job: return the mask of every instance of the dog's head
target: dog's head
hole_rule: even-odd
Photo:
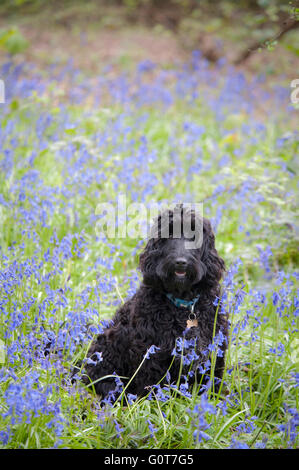
[[[149,240],[144,250],[141,254],[139,266],[143,275],[143,284],[174,294],[181,295],[195,289],[199,283],[205,283],[207,287],[211,287],[219,282],[225,267],[224,262],[219,256],[215,247],[215,238],[209,220],[198,215],[191,209],[186,209],[182,204],[172,210],[168,210],[159,215],[154,225],[154,234]]]

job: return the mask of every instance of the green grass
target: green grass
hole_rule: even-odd
[[[81,104],[53,102],[56,91],[49,86],[43,95],[34,95],[29,98],[17,97],[2,110],[2,129],[7,131],[1,161],[0,193],[1,299],[0,337],[7,348],[1,371],[0,430],[4,448],[164,448],[168,449],[225,448],[242,443],[250,447],[284,448],[297,446],[298,387],[295,374],[298,370],[298,336],[296,284],[295,270],[298,262],[296,231],[296,179],[295,156],[298,151],[298,139],[292,130],[293,116],[287,114],[283,100],[277,110],[269,109],[266,120],[247,110],[249,82],[245,82],[243,91],[230,94],[238,79],[237,74],[228,88],[223,87],[230,71],[221,71],[223,78],[217,78],[215,86],[197,76],[191,68],[180,84],[197,77],[198,96],[191,98],[191,91],[182,96],[174,95],[175,81],[172,77],[166,88],[176,97],[170,107],[165,107],[152,99],[163,87],[157,88],[148,103],[136,104],[135,97],[126,106],[105,96],[105,107],[87,107],[89,97],[95,92],[93,88]],[[101,408],[97,397],[87,391],[82,384],[70,385],[69,372],[76,359],[85,357],[91,337],[87,325],[111,318],[118,304],[137,286],[138,242],[141,249],[143,241],[126,238],[98,240],[95,233],[95,214],[98,203],[108,201],[115,203],[119,194],[126,194],[128,203],[136,199],[149,205],[150,200],[171,202],[175,199],[204,203],[204,214],[213,220],[216,231],[216,246],[229,267],[241,260],[225,301],[230,314],[231,332],[223,384],[218,394],[208,391],[209,407],[195,389],[189,397],[179,390],[152,390],[150,397],[132,402],[124,394],[114,407]],[[51,331],[60,341],[56,354],[43,355],[47,331]],[[198,431],[204,432],[200,441],[195,436]],[[287,432],[277,426],[286,426]]]

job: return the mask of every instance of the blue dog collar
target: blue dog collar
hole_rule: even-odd
[[[167,295],[168,299],[172,301],[176,307],[180,307],[189,308],[192,313],[193,313],[195,305],[198,300],[200,296],[201,295],[196,296],[195,298],[190,301],[189,301],[182,299],[176,298],[171,294],[169,293],[165,295]]]

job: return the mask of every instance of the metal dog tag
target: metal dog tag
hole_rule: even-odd
[[[198,326],[198,321],[196,315],[193,311],[194,310],[194,306],[193,305],[187,321],[187,328],[196,327]]]
[[[192,320],[187,320],[187,328],[198,327],[198,320],[196,319]]]

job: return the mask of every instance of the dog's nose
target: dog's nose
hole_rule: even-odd
[[[175,261],[175,268],[177,269],[182,268],[180,269],[186,268],[187,264],[187,260],[184,258],[177,258]]]

